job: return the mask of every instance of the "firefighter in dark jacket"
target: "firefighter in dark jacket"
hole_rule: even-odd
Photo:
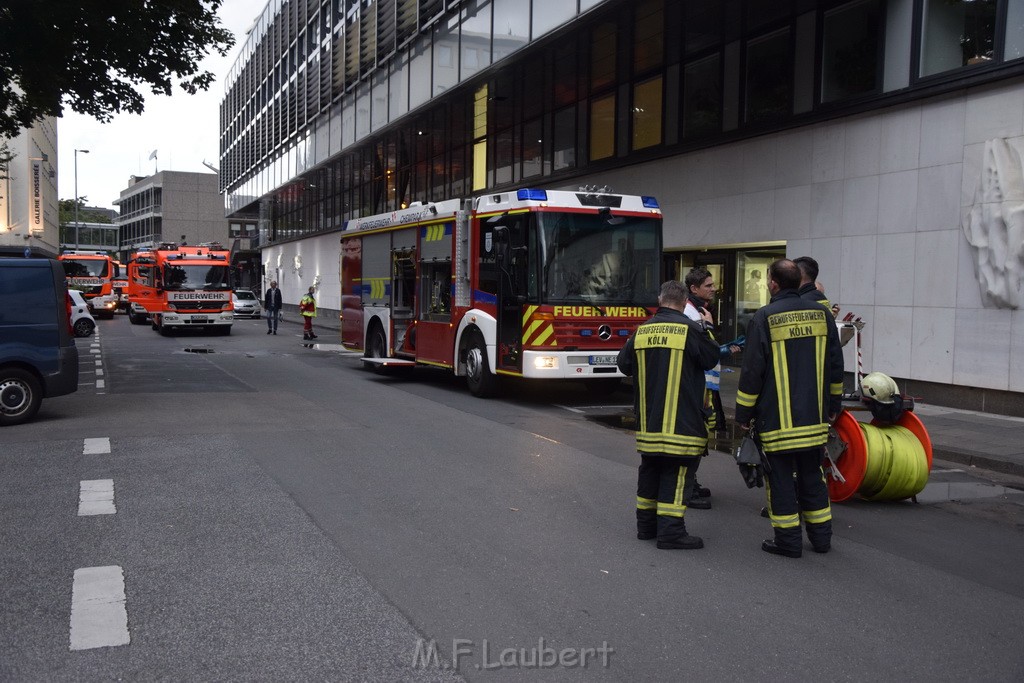
[[[705,399],[705,371],[713,368],[719,362],[719,347],[709,333],[710,325],[691,320],[683,314],[688,293],[681,282],[671,281],[662,284],[657,313],[640,326],[618,355],[617,366],[625,375],[634,377],[637,451],[641,454],[637,491],[637,536],[641,539],[657,539],[657,547],[664,549],[695,549],[703,547],[702,539],[687,534],[684,518],[688,473],[704,452],[708,439],[707,420],[709,407]]]
[[[762,542],[764,552],[800,558],[802,545],[800,524],[802,520],[813,549],[818,552],[829,552],[831,539],[831,514],[827,488],[821,467],[822,449],[827,440],[829,424],[840,412],[843,375],[843,359],[836,327],[831,316],[823,306],[799,296],[800,271],[793,261],[783,259],[774,262],[769,269],[770,303],[756,313],[747,328],[745,353],[737,393],[736,420],[745,429],[752,426],[766,458],[768,515],[775,532],[775,539]]]
[[[831,304],[824,292],[818,289],[818,284],[817,280],[819,273],[819,266],[816,260],[808,256],[804,256],[794,259],[794,263],[798,266],[801,278],[798,293],[804,299],[821,303],[831,314]]]

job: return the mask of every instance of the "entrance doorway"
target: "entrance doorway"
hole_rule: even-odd
[[[784,244],[745,249],[721,249],[702,251],[688,251],[666,254],[664,262],[666,277],[682,281],[692,267],[702,267],[708,270],[714,280],[716,295],[709,308],[716,322],[717,339],[723,344],[745,335],[747,326],[754,313],[769,301],[770,297],[767,286],[767,271],[770,264],[777,259],[786,257]],[[725,360],[724,364],[739,364],[740,356],[734,356],[731,361]]]

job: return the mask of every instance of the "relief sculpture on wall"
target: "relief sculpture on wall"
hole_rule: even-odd
[[[976,276],[981,290],[982,301],[985,307],[1019,309],[1024,298],[1021,288],[1024,271],[1024,168],[1019,151],[1005,139],[997,138],[985,142],[979,181],[970,207],[963,215],[962,229],[972,250]]]

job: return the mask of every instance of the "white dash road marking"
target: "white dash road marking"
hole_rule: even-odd
[[[96,387],[97,389],[101,389],[105,388],[105,380],[99,378],[96,382]],[[101,374],[103,373],[99,373],[97,374]]]
[[[536,437],[555,444],[559,444],[559,442],[553,439],[535,433],[531,433],[532,435]]]
[[[98,349],[90,349],[90,353],[93,354],[99,354],[102,352]]]
[[[80,482],[80,492],[78,516],[86,516],[112,514],[116,514],[116,508],[114,502],[114,484],[112,478],[102,480],[89,480]]]
[[[104,437],[100,438],[84,438],[83,455],[111,453],[110,441],[108,437]]]
[[[95,358],[95,363],[97,366],[101,366],[103,363],[103,361],[101,359],[97,358],[96,360]]]
[[[70,622],[70,647],[71,651],[126,645],[130,643],[127,618],[125,587],[123,571],[120,566],[82,568],[75,570],[74,576]]]
[[[95,374],[98,376],[104,376],[104,370],[98,367],[95,370]]]

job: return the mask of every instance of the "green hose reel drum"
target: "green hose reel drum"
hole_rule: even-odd
[[[927,483],[933,460],[931,441],[923,424],[913,412],[905,411],[894,424],[882,424],[874,419],[870,424],[858,422],[850,411],[843,410],[833,426],[838,442],[833,438],[829,450],[833,463],[844,481],[832,476],[827,479],[831,501],[838,502],[849,499],[855,494],[872,501],[896,501],[910,498],[921,492]]]

